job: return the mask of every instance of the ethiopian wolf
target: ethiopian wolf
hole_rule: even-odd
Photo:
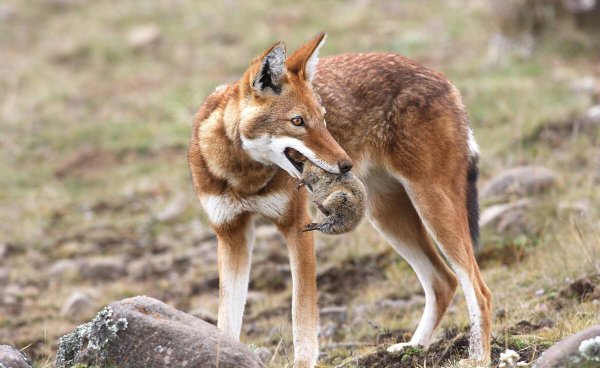
[[[444,76],[394,53],[351,53],[317,59],[326,34],[320,34],[287,57],[284,43],[277,43],[253,60],[241,79],[231,85],[219,88],[204,101],[195,118],[189,151],[189,164],[196,193],[218,238],[219,294],[218,328],[239,339],[247,291],[253,243],[253,215],[259,214],[272,220],[287,240],[293,283],[292,313],[295,367],[314,367],[318,356],[318,320],[315,255],[312,232],[302,232],[309,219],[306,190],[296,190],[296,179],[301,178],[301,165],[290,157],[288,148],[293,148],[322,169],[332,173],[353,172],[364,183],[367,193],[367,216],[372,224],[391,245],[414,269],[424,289],[426,300],[424,314],[410,342],[389,347],[389,352],[399,351],[406,345],[427,347],[460,282],[465,295],[471,322],[469,356],[474,361],[489,360],[491,295],[480,273],[473,250],[478,241],[478,209],[476,188],[478,151],[459,92]]]

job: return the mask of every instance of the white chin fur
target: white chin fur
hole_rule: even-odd
[[[298,139],[289,137],[279,137],[265,136],[254,139],[245,138],[242,134],[241,138],[243,147],[251,156],[254,160],[267,164],[275,164],[288,172],[292,176],[300,179],[301,174],[288,159],[284,152],[286,148],[293,148],[299,152],[316,165],[331,173],[340,174],[339,167],[333,166],[317,157],[315,153],[307,147]]]

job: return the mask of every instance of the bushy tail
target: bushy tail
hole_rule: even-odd
[[[468,220],[471,238],[475,250],[479,250],[479,235],[480,231],[479,226],[479,208],[478,199],[477,180],[479,175],[478,164],[478,155],[474,155],[469,158],[469,164],[467,172],[466,202],[466,204],[468,215]]]

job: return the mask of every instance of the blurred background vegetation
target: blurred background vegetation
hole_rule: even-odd
[[[51,363],[58,337],[88,319],[107,302],[138,294],[147,294],[210,320],[216,312],[217,286],[215,242],[195,198],[188,174],[186,152],[193,115],[204,99],[217,85],[236,82],[252,58],[279,39],[286,42],[290,51],[320,31],[329,33],[321,56],[347,52],[380,51],[398,52],[446,74],[461,91],[482,151],[481,167],[483,185],[507,168],[525,165],[543,167],[553,172],[553,183],[545,192],[526,195],[531,205],[521,206],[515,226],[485,227],[480,261],[494,295],[497,316],[493,329],[499,345],[517,344],[533,358],[550,342],[598,321],[599,306],[594,298],[567,298],[558,310],[550,306],[572,282],[598,274],[600,186],[600,6],[593,1],[559,0],[306,1],[169,1],[5,0],[0,3],[0,341],[24,348],[44,367]],[[320,307],[346,305],[344,320],[322,319],[323,364],[329,366],[383,343],[403,339],[416,325],[424,303],[416,278],[406,263],[394,254],[366,223],[358,232],[340,237],[318,237]],[[276,355],[271,366],[282,366],[289,358],[279,346],[291,343],[289,271],[284,244],[267,223],[260,223],[243,341],[266,347]],[[469,324],[464,301],[458,296],[442,327],[461,331]],[[535,322],[545,318],[553,323],[525,333],[510,328],[522,320]],[[499,204],[497,199],[483,199],[483,209]],[[502,204],[511,204],[523,197],[502,199]]]

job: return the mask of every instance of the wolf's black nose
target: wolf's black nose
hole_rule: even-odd
[[[345,173],[350,171],[351,170],[353,166],[352,162],[348,160],[345,160],[340,162],[339,161],[338,166],[339,168],[341,173]]]

